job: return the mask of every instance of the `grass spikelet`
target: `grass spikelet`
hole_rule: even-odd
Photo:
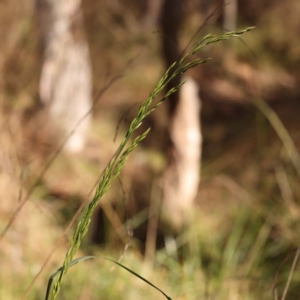
[[[191,53],[194,55],[208,45],[211,44],[218,42],[222,40],[226,40],[230,38],[238,37],[239,39],[239,36],[255,28],[256,27],[249,27],[247,28],[243,29],[245,30],[227,32],[223,34],[218,36],[209,34],[204,37],[197,45],[193,52]]]

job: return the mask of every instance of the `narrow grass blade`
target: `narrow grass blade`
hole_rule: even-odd
[[[157,290],[165,296],[168,300],[173,300],[168,296],[160,289],[146,279],[135,272],[128,268],[116,261],[103,257],[102,258],[104,259],[112,262],[123,268],[129,272],[145,282],[149,285],[156,289]]]
[[[52,283],[55,277],[62,271],[63,267],[61,267],[54,273],[53,273],[49,279],[47,287],[46,295],[45,300],[48,300],[49,298],[50,291]],[[69,267],[71,267],[76,264],[82,261],[93,258],[98,258],[95,256],[84,256],[82,257],[81,257],[71,261],[69,265]]]
[[[146,279],[135,272],[116,261],[113,260],[105,257],[89,256],[84,256],[82,257],[81,257],[71,261],[69,265],[69,267],[71,267],[76,264],[80,262],[88,259],[97,258],[101,258],[114,263],[126,270],[137,277],[145,282],[157,290],[165,296],[168,300],[173,300],[168,296],[163,292],[163,291],[153,284]],[[47,288],[45,300],[48,300],[52,283],[55,277],[62,271],[63,267],[61,267],[54,273],[53,273],[49,279]]]
[[[281,141],[286,151],[289,156],[291,161],[294,166],[299,177],[300,177],[300,156],[296,146],[294,142],[289,133],[280,119],[273,109],[262,99],[260,98],[256,98],[254,102],[254,103],[258,108],[266,117],[269,121],[273,127]]]

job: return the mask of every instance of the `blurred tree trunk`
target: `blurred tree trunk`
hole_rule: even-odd
[[[179,38],[178,33],[183,20],[183,5],[186,0],[164,0],[162,6],[160,20],[160,24],[162,32],[162,49],[163,57],[165,61],[167,68],[172,64],[179,59],[180,55],[179,42]],[[178,102],[178,93],[176,93],[171,95],[169,103],[170,113],[173,114],[177,106]],[[182,81],[179,75],[175,80],[171,82],[167,88],[168,89],[178,84]]]
[[[163,187],[165,212],[168,213],[167,219],[176,227],[180,228],[185,221],[185,214],[192,209],[198,190],[200,179],[201,150],[202,140],[200,124],[200,103],[198,87],[197,83],[191,79],[188,79],[187,83],[182,87],[179,93],[174,94],[170,97],[169,106],[170,117],[169,136],[170,140],[169,147],[169,163],[163,177]],[[165,0],[163,4],[160,23],[163,33],[162,35],[163,55],[167,67],[180,58],[179,39],[178,34],[181,24],[182,26],[184,0]],[[169,85],[168,89],[180,83],[183,78],[178,78]]]
[[[48,110],[51,123],[55,130],[59,132],[62,139],[69,134],[75,128],[74,133],[69,137],[64,149],[71,152],[80,152],[84,146],[88,129],[90,124],[91,118],[90,114],[83,119],[92,106],[91,93],[91,71],[88,46],[84,32],[83,18],[80,4],[80,0],[68,0],[64,1],[50,0],[36,0],[36,6],[40,26],[44,57],[40,81],[40,96],[41,100],[46,106]]]
[[[227,31],[235,31],[236,29],[237,16],[238,8],[238,1],[236,0],[230,0],[229,2],[225,1],[224,5],[223,24],[223,28]]]
[[[162,0],[148,0],[147,3],[147,13],[144,20],[144,24],[145,28],[150,28],[154,27],[158,24],[160,12],[160,10],[162,6]]]

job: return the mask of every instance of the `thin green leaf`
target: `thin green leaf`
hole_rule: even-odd
[[[47,287],[46,295],[45,300],[47,300],[49,299],[50,289],[53,281],[56,276],[62,271],[63,267],[61,267],[54,273],[53,273],[49,279]],[[98,258],[95,256],[84,256],[82,257],[81,257],[71,261],[69,265],[69,267],[71,267],[76,264],[82,261],[93,258]]]
[[[130,269],[126,267],[118,262],[108,258],[102,257],[104,259],[112,262],[123,268],[129,272],[145,282],[149,285],[151,286],[163,294],[168,300],[173,300],[160,289],[146,279]]]
[[[105,257],[89,256],[85,256],[81,257],[71,261],[68,267],[71,267],[76,264],[82,261],[93,258],[101,258],[114,263],[126,270],[137,277],[145,282],[163,294],[168,300],[173,300],[168,296],[163,292],[163,291],[153,284],[146,279],[135,272],[116,261],[113,260]],[[48,300],[52,283],[54,279],[63,269],[63,267],[61,267],[54,273],[53,273],[49,279],[47,288],[45,300]]]

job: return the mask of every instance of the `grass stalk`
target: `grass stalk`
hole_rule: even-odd
[[[298,152],[294,142],[289,133],[282,122],[278,116],[274,111],[264,100],[260,98],[255,98],[254,103],[260,111],[264,114],[271,124],[276,132],[282,143],[300,179],[300,156]]]
[[[286,298],[291,281],[296,265],[300,254],[300,248],[298,248],[295,255],[291,269],[289,275],[284,291],[282,296],[281,300],[285,300]]]
[[[66,254],[62,269],[54,285],[52,292],[52,300],[56,299],[60,290],[64,277],[67,272],[71,262],[80,246],[82,240],[88,230],[91,220],[92,215],[100,200],[110,187],[113,180],[117,178],[122,170],[130,154],[147,135],[151,129],[149,128],[140,135],[134,139],[130,146],[127,146],[133,135],[147,117],[172,94],[178,91],[178,89],[186,82],[182,82],[172,88],[155,104],[154,102],[173,79],[183,74],[188,70],[208,61],[209,59],[202,60],[198,58],[194,58],[194,55],[208,45],[222,40],[226,40],[233,37],[238,37],[242,34],[254,28],[250,27],[243,30],[235,32],[228,32],[221,35],[220,36],[210,35],[205,36],[196,46],[194,50],[191,54],[187,54],[178,62],[174,62],[166,72],[152,92],[146,101],[141,104],[138,112],[136,118],[133,119],[125,136],[114,156],[104,171],[103,175],[96,189],[95,195],[87,208],[75,230],[74,234],[70,242],[69,248]]]

